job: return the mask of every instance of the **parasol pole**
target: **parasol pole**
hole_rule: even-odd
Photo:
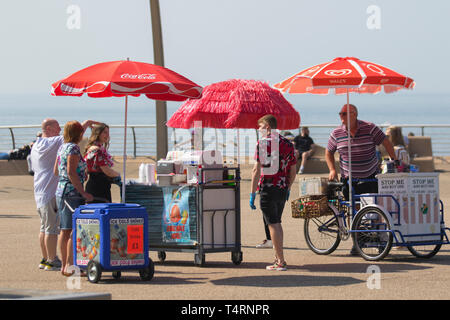
[[[122,189],[122,203],[125,203],[125,189],[126,179],[125,181],[126,173],[126,161],[127,157],[126,152],[127,129],[127,119],[128,99],[128,95],[125,95],[125,114],[124,133],[124,140],[123,159],[123,170]]]
[[[237,157],[237,162],[239,168],[240,166],[240,135],[239,128],[237,128],[237,154],[238,152]]]
[[[351,148],[351,130],[350,115],[349,94],[349,90],[347,87],[347,93],[346,91],[347,97],[347,124],[348,144],[348,148],[349,162],[348,166],[349,170],[349,195],[350,207],[351,217],[353,214],[353,205],[352,184],[352,169]]]

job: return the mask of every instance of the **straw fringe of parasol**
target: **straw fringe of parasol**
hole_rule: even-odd
[[[278,125],[278,129],[291,129],[298,128],[300,124],[300,115],[293,107],[283,96],[281,92],[269,86],[266,82],[253,80],[234,79],[212,84],[204,87],[203,94],[201,99],[191,99],[186,101],[174,114],[168,122],[166,126],[186,129],[194,127],[194,121],[202,121],[202,127],[219,128],[257,128],[257,120],[262,116],[268,114],[274,115],[277,119]]]

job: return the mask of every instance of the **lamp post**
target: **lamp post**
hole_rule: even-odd
[[[152,28],[153,43],[154,63],[155,65],[164,66],[164,60],[162,36],[162,29],[161,24],[159,0],[149,0],[150,4],[150,8]],[[166,125],[167,117],[167,106],[166,101],[162,101],[156,100],[156,124],[157,152],[156,156],[157,160],[165,157],[168,151],[168,134]]]

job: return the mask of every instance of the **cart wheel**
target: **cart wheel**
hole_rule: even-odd
[[[195,254],[194,257],[194,262],[196,266],[203,267],[205,264],[205,254]]]
[[[243,259],[243,255],[242,251],[238,251],[240,252],[232,252],[231,255],[232,262],[236,265],[240,265]]]
[[[116,271],[112,272],[112,274],[113,278],[117,280],[121,278],[121,271]]]
[[[357,250],[364,259],[370,261],[375,261],[383,259],[389,252],[392,246],[393,236],[391,232],[379,232],[383,230],[391,230],[390,224],[384,212],[380,209],[376,207],[367,206],[358,211],[354,219],[352,230],[358,230],[359,232],[352,233],[353,241]]]
[[[139,270],[139,273],[141,280],[145,281],[149,281],[153,278],[154,274],[154,263],[149,257],[149,265],[144,269]]]
[[[164,262],[166,259],[166,252],[162,251],[158,251],[158,258],[160,262]]]
[[[321,255],[326,255],[330,254],[336,250],[340,243],[341,239],[339,232],[339,227],[337,218],[334,214],[333,216],[328,215],[314,218],[305,219],[304,224],[304,233],[306,242],[309,248],[315,253]]]
[[[96,283],[101,279],[102,271],[101,265],[97,262],[96,261],[90,260],[87,266],[87,277],[90,283]]]
[[[418,258],[427,259],[431,258],[436,255],[439,251],[442,245],[442,242],[441,244],[433,245],[427,245],[411,246],[407,246],[408,250],[416,257]],[[443,239],[443,238],[442,234],[441,237],[441,243]]]

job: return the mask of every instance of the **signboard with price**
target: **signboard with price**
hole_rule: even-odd
[[[143,246],[144,241],[143,230],[143,225],[128,225],[127,228],[127,253],[130,254],[142,254],[144,249]]]
[[[139,265],[144,263],[144,219],[140,218],[119,218],[119,219],[110,219],[110,262],[111,266]]]

